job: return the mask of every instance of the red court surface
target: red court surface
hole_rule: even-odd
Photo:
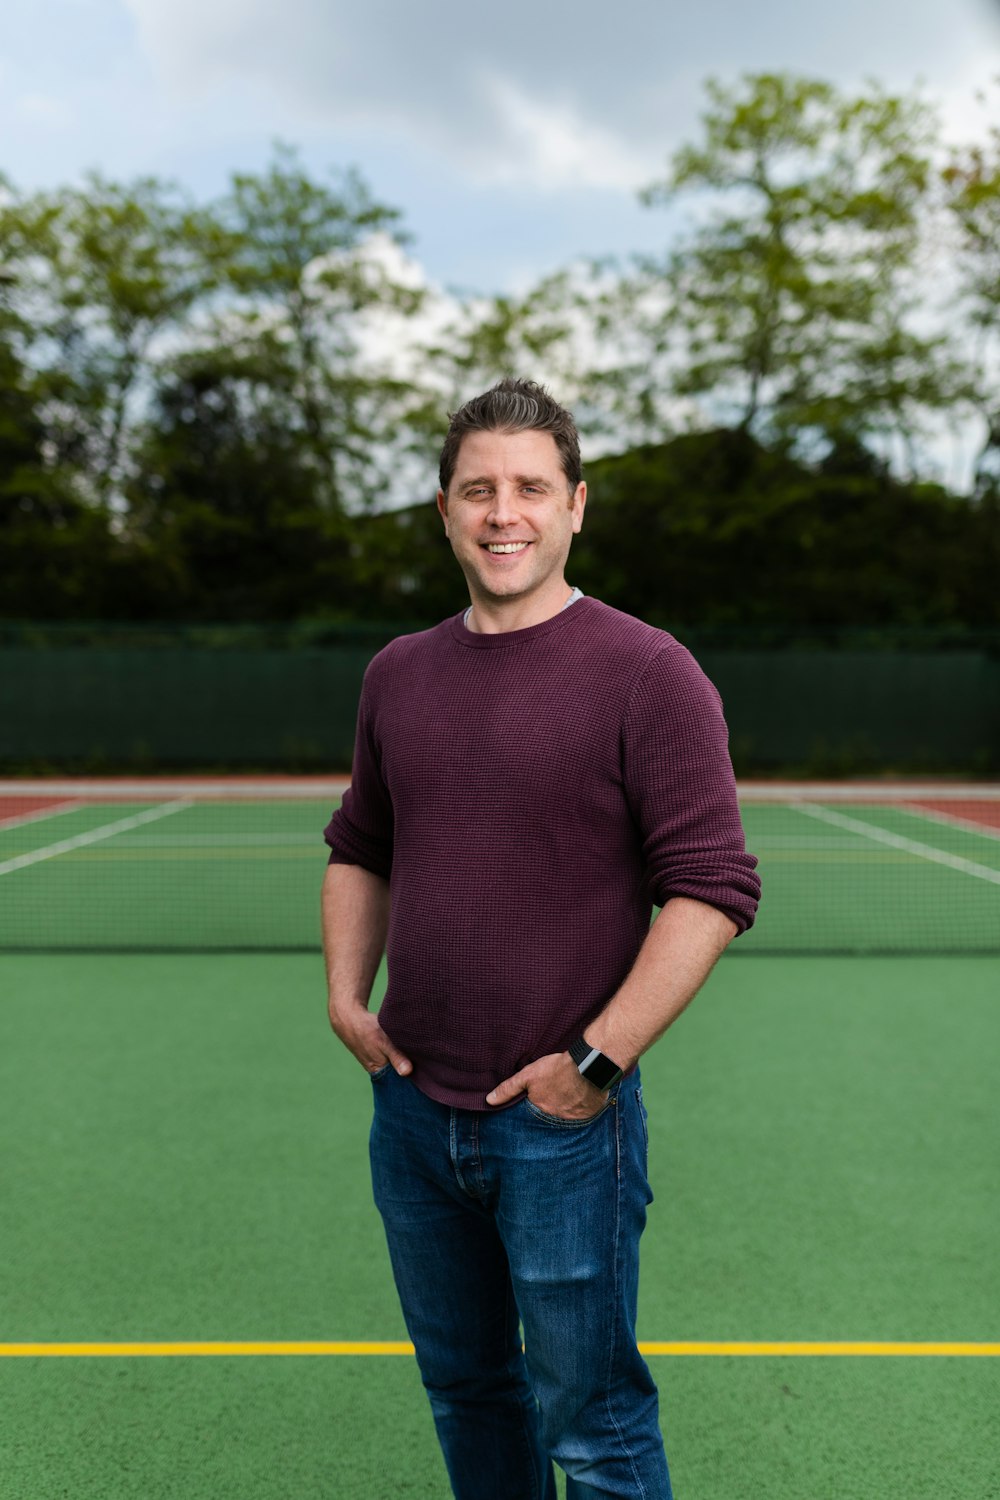
[[[908,805],[922,812],[935,814],[949,821],[971,824],[985,831],[994,830],[1000,831],[1000,801],[991,801],[983,799],[937,798],[922,798],[911,801]]]
[[[62,808],[68,808],[75,805],[74,799],[64,796],[45,796],[37,795],[8,795],[0,796],[0,828],[32,820],[36,816],[50,815],[57,812]]]

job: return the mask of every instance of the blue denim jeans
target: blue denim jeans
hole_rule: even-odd
[[[527,1098],[492,1114],[442,1106],[387,1067],[373,1076],[375,1108],[370,1138],[375,1201],[384,1221],[394,1276],[456,1500],[555,1500],[553,1458],[567,1473],[567,1500],[619,1497],[670,1500],[671,1489],[658,1420],[657,1392],[635,1340],[639,1241],[651,1196],[646,1177],[646,1124],[638,1072],[616,1084],[603,1111],[586,1122],[561,1121],[541,1112]]]

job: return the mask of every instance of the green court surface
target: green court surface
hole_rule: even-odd
[[[128,783],[76,784],[27,796],[13,783],[0,783],[0,951],[311,950],[319,947],[318,885],[327,854],[321,835],[340,794],[293,782],[269,784],[162,783],[128,790]],[[740,955],[799,953],[1000,953],[1000,788],[821,787],[741,787],[741,804],[749,848],[758,856],[765,893],[757,923],[735,948]]]
[[[0,1321],[1,1500],[392,1500],[447,1500],[447,1484],[412,1356],[387,1354],[13,1357],[10,1345],[190,1342],[389,1341],[406,1339],[366,1175],[370,1082],[327,1032],[320,961],[316,954],[120,955],[0,957],[0,1054],[2,1302]],[[997,1087],[1000,960],[926,957],[723,960],[690,1010],[643,1062],[655,1199],[644,1244],[639,1338],[649,1342],[960,1344],[961,1355],[653,1355],[677,1500],[989,1500],[1000,1495],[1000,1357],[978,1357],[968,1346],[1000,1343]]]

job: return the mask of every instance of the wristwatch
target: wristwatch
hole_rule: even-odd
[[[582,1077],[602,1091],[607,1090],[623,1076],[623,1071],[614,1061],[580,1037],[569,1046],[568,1050]]]

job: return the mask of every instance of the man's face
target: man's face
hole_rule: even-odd
[[[558,592],[564,583],[564,572],[572,536],[581,530],[587,487],[582,481],[571,493],[552,434],[528,429],[520,432],[473,431],[462,440],[448,494],[438,491],[437,501],[450,542],[465,575],[473,600],[492,601]]]

